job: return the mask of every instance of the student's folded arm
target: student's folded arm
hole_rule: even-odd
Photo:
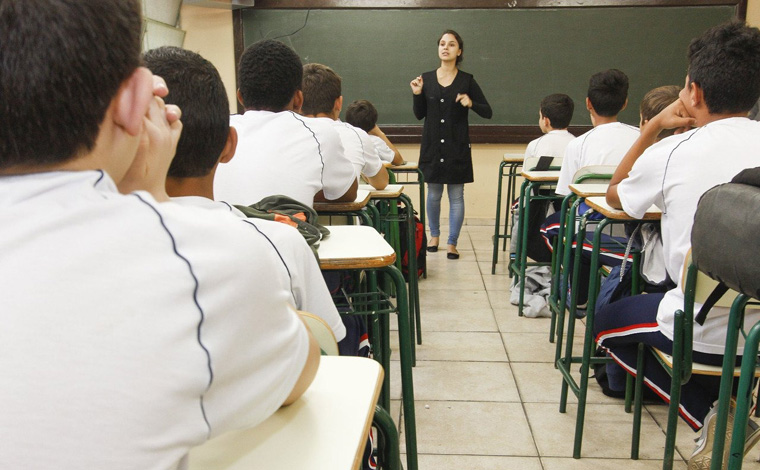
[[[319,191],[314,197],[314,202],[352,202],[356,200],[358,187],[358,181],[354,179],[353,183],[345,193],[341,196],[335,199],[327,199],[324,194],[323,190]]]
[[[380,170],[376,175],[369,177],[371,176],[364,175],[370,185],[376,189],[381,190],[386,188],[389,182],[389,178],[388,171],[382,166]]]
[[[283,403],[282,406],[290,405],[303,395],[313,381],[319,365],[321,355],[319,345],[308,327],[304,323],[304,327],[306,327],[309,339],[308,354],[306,362],[297,381],[289,395]]]
[[[369,131],[369,134],[376,136],[383,140],[388,147],[394,152],[394,157],[391,163],[394,165],[403,165],[405,162],[400,152],[392,142],[388,138],[384,132],[375,124],[375,127]]]

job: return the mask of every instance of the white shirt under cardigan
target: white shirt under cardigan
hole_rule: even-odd
[[[0,177],[0,377],[0,469],[127,469],[160,470],[176,468],[190,448],[226,431],[257,425],[280,407],[299,377],[308,354],[308,334],[289,303],[290,295],[281,263],[264,237],[251,236],[251,230],[224,214],[210,214],[173,204],[157,204],[147,192],[120,195],[110,177],[102,171],[71,171]]]
[[[241,211],[227,203],[214,201],[204,197],[193,196],[171,198],[173,202],[183,205],[202,208],[207,210],[224,212],[245,220],[240,222],[249,225],[251,229],[257,232],[256,236],[263,234],[270,241],[280,257],[289,275],[291,291],[296,308],[319,316],[329,325],[338,342],[345,338],[346,330],[325,283],[318,264],[311,249],[297,229],[280,222],[246,217]]]
[[[569,184],[572,184],[575,173],[581,168],[592,165],[618,165],[639,135],[639,128],[618,122],[613,122],[599,125],[573,140],[567,145],[560,172],[559,178],[555,192],[561,195],[566,195],[570,193]]]
[[[292,112],[247,111],[244,115],[233,115],[229,123],[237,129],[239,139],[235,157],[228,163],[218,167],[214,182],[217,199],[236,204],[249,205],[271,195],[286,195],[312,208],[314,196],[322,189],[327,199],[336,199],[344,195],[356,179],[352,164],[346,157],[339,137],[331,125],[323,120],[305,117]]]
[[[340,137],[344,150],[344,154],[352,163],[354,167],[356,177],[359,178],[363,174],[369,177],[376,176],[380,171],[384,169],[383,164],[378,155],[376,148],[365,131],[361,129],[339,120],[333,120],[329,118],[318,118],[316,119],[329,121],[337,132]]]
[[[659,328],[667,337],[673,339],[674,311],[683,308],[682,273],[685,257],[691,246],[691,230],[698,202],[702,194],[714,186],[728,182],[743,169],[760,166],[760,123],[744,118],[730,118],[713,122],[683,134],[669,137],[650,147],[635,163],[628,177],[619,184],[618,193],[624,210],[633,217],[641,217],[653,203],[663,211],[661,225],[666,268],[671,279],[678,280],[678,286],[666,293],[659,306],[657,320]],[[713,354],[723,354],[728,316],[728,309],[713,306],[704,325],[694,324],[693,346],[696,351]],[[753,323],[760,320],[760,314],[747,310],[746,320]],[[696,304],[695,315],[702,305]],[[730,243],[730,234],[726,233],[727,243]]]
[[[567,145],[576,137],[565,129],[563,130],[552,130],[529,143],[526,149],[525,158],[548,156],[556,158],[563,158]]]

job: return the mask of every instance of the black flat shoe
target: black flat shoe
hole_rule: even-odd
[[[437,252],[438,250],[438,245],[435,245],[431,246],[427,246],[426,250],[428,251],[426,252],[432,252],[430,253]]]
[[[449,252],[447,254],[447,258],[450,259],[454,260],[459,259],[460,256],[459,253],[455,253]]]

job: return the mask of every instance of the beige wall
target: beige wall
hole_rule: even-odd
[[[235,83],[235,69],[233,43],[232,15],[230,11],[205,8],[186,5],[181,10],[180,27],[188,32],[185,39],[185,48],[198,52],[213,63],[219,70],[226,87],[230,101],[231,112],[236,112]],[[465,186],[466,215],[467,223],[487,223],[487,220],[471,220],[474,219],[493,219],[495,212],[495,206],[498,165],[504,153],[524,153],[526,145],[475,144],[473,148],[473,159],[475,183]],[[747,23],[760,27],[760,0],[748,0]],[[398,145],[406,160],[415,161],[419,158],[419,145]],[[417,206],[418,194],[416,188],[410,187],[408,191],[413,201]],[[442,215],[447,215],[448,207],[445,196],[442,205]]]

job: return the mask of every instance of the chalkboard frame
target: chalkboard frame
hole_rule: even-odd
[[[435,9],[465,8],[470,9],[518,9],[563,8],[646,7],[723,6],[734,6],[736,19],[746,20],[747,0],[620,0],[616,1],[602,0],[472,0],[465,2],[458,0],[257,0],[255,9]],[[470,125],[470,138],[473,143],[508,144],[522,144],[527,143],[541,135],[540,127],[529,125]],[[396,125],[394,126],[382,126],[383,130],[394,143],[405,143],[416,144],[421,142],[422,125]],[[238,64],[245,47],[242,9],[233,10],[233,26],[235,63]],[[591,126],[570,126],[570,132],[579,135],[589,130]],[[244,111],[238,102],[238,113]]]

